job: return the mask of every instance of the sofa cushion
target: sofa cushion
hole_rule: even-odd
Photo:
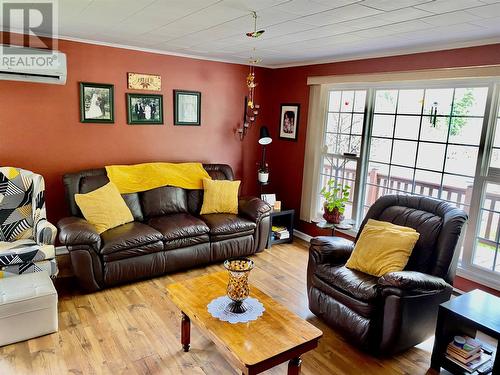
[[[188,213],[187,204],[187,194],[185,190],[181,188],[170,186],[166,186],[147,191],[142,193],[141,201],[144,215],[148,218],[178,213]]]
[[[193,237],[204,235],[208,234],[209,230],[208,226],[201,220],[195,217],[185,213],[181,213],[179,214],[175,214],[162,216],[153,218],[148,221],[148,225],[157,230],[162,234],[165,240],[169,241],[182,238]]]
[[[99,252],[104,255],[128,249],[131,249],[161,241],[163,237],[161,233],[149,226],[138,222],[132,222],[109,230],[101,234],[102,243],[102,247]],[[149,250],[149,252],[159,251],[163,248],[156,250],[156,246]]]
[[[85,194],[95,190],[109,183],[109,178],[105,175],[96,175],[92,176],[87,176],[82,178],[80,184],[79,193]],[[138,193],[131,193],[129,194],[121,194],[126,204],[130,210],[133,216],[135,221],[143,221],[143,215],[140,204],[139,197]]]
[[[358,300],[369,302],[375,301],[379,296],[378,277],[372,276],[359,271],[349,269],[344,266],[334,267],[329,264],[322,264],[317,266],[315,273],[315,276],[321,280],[326,284]],[[321,284],[316,285],[321,289]]]
[[[216,241],[248,235],[254,233],[256,226],[257,225],[253,222],[233,214],[220,214],[211,214],[201,215],[200,217],[210,229],[210,235],[211,239]]]

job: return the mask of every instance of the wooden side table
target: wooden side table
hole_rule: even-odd
[[[270,215],[270,222],[269,235],[267,243],[266,248],[271,248],[272,244],[290,243],[293,241],[294,219],[295,212],[292,208],[291,210],[272,211]],[[273,239],[272,226],[285,226],[290,233],[290,237],[285,239]]]
[[[455,335],[466,335],[475,338],[478,330],[497,340],[500,340],[500,298],[479,290],[475,290],[444,303],[439,306],[434,345],[431,360],[431,368],[440,372],[441,367],[455,374],[461,374],[466,372],[445,357],[447,347]],[[492,375],[500,375],[500,356],[495,355],[494,364]]]

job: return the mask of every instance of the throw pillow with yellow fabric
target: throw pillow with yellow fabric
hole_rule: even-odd
[[[416,243],[419,237],[419,233],[412,228],[395,225],[391,223],[373,220],[369,220],[364,227],[352,253],[346,264],[347,268],[358,270],[371,275],[380,277],[390,272],[402,271],[405,267]]]
[[[96,227],[96,231],[100,234],[110,229],[126,223],[132,222],[134,219],[131,212],[117,188],[111,181],[104,186],[86,194],[75,194],[75,200],[82,213],[86,220]]]
[[[239,187],[241,182],[239,181],[216,180],[204,179],[203,182],[204,194],[203,203],[200,214],[221,213],[227,213],[238,214],[238,195]]]

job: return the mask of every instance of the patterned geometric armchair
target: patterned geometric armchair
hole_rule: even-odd
[[[43,177],[30,171],[11,167],[0,167],[0,278],[13,276],[26,273],[46,271],[52,278],[56,276],[58,271],[55,256],[55,249],[54,245],[57,229],[47,221],[44,196],[45,188]]]

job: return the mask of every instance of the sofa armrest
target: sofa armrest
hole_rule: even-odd
[[[258,223],[262,217],[270,213],[271,209],[270,205],[262,200],[256,197],[240,197],[238,207],[238,213],[243,216],[251,220],[256,223]]]
[[[315,261],[318,263],[322,263],[343,264],[347,262],[354,248],[354,242],[341,237],[319,236],[311,239],[310,244],[310,251],[314,257]]]
[[[101,244],[101,238],[94,226],[84,219],[77,217],[68,217],[60,220],[57,224],[60,232],[59,237],[60,242],[68,247],[73,246],[86,245],[93,247],[97,252],[100,248]]]
[[[57,235],[57,231],[56,227],[45,219],[40,219],[35,225],[34,232],[35,230],[35,239],[38,245],[54,245],[56,236]]]
[[[388,294],[398,294],[410,292],[416,294],[436,293],[448,289],[453,288],[444,279],[419,272],[413,271],[401,271],[399,272],[390,272],[379,278],[378,285],[389,291],[400,291],[398,292]]]

